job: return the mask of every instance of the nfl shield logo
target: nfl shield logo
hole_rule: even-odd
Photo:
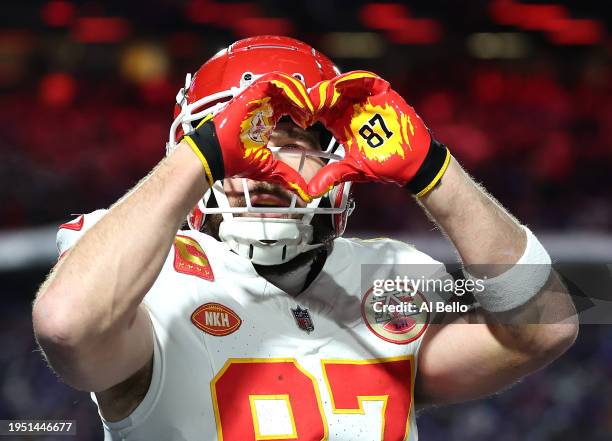
[[[304,331],[308,333],[312,332],[314,330],[314,326],[311,318],[307,308],[303,309],[298,305],[296,309],[290,308],[298,327]]]

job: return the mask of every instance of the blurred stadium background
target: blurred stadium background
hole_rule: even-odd
[[[0,20],[0,281],[3,299],[0,318],[0,419],[27,418],[77,419],[79,440],[101,440],[101,430],[95,408],[85,393],[75,392],[58,382],[42,361],[31,335],[30,306],[34,293],[56,258],[55,229],[73,213],[82,213],[110,205],[162,158],[176,94],[187,72],[193,72],[208,57],[238,38],[266,33],[288,35],[303,39],[329,55],[342,70],[371,69],[391,81],[468,170],[515,214],[541,236],[557,262],[612,263],[611,144],[612,107],[610,15],[608,2],[502,0],[379,2],[319,0],[292,2],[273,0],[231,2],[207,0],[154,0],[147,2],[47,0],[43,1],[2,1]],[[612,328],[604,325],[583,326],[577,343],[561,360],[505,393],[491,399],[428,411],[418,418],[422,440],[612,440]],[[357,188],[357,210],[350,220],[348,235],[386,235],[407,240],[446,262],[456,260],[450,249],[404,190],[363,184]]]

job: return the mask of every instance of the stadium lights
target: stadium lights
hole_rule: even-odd
[[[73,21],[75,14],[75,8],[73,4],[63,0],[52,0],[41,7],[41,18],[46,25],[52,27],[66,27]]]
[[[72,30],[75,40],[82,43],[116,43],[125,39],[130,31],[130,25],[126,19],[119,17],[82,17],[77,19]]]
[[[372,32],[333,32],[325,35],[322,40],[322,45],[325,51],[335,58],[378,58],[384,55],[386,47],[385,41],[379,34]]]
[[[528,55],[529,49],[529,41],[525,35],[518,33],[492,33],[484,32],[482,33],[475,33],[467,37],[467,47],[471,55],[477,58],[484,59],[515,59],[522,58]]]
[[[362,23],[368,28],[383,31],[389,40],[398,44],[432,44],[437,42],[441,39],[442,33],[442,27],[438,21],[430,18],[416,18],[410,17],[409,9],[405,5],[397,3],[370,3],[363,6],[360,11],[359,16]]]
[[[550,41],[555,44],[572,45],[593,45],[601,42],[604,37],[604,28],[599,20],[591,19],[575,19],[571,17],[567,8],[559,4],[524,4],[511,0],[494,0],[489,9],[491,17],[499,24],[515,26],[525,30],[545,32]]]

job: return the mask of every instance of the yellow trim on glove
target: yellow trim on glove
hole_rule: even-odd
[[[342,77],[338,79],[335,83],[336,84],[349,80],[361,78],[380,78],[379,76],[373,73],[365,71],[356,71],[358,72],[349,73]]]
[[[423,190],[416,194],[417,197],[421,197],[428,193],[439,181],[446,171],[450,162],[451,156],[449,149],[447,147],[446,152],[446,156],[443,165],[434,178]]]
[[[313,108],[311,103],[309,99],[304,102],[300,101],[300,100],[290,88],[288,84],[278,80],[271,80],[271,83],[275,85],[284,91],[288,98],[295,103],[299,107],[303,109],[307,106],[311,113],[313,112]],[[300,83],[299,83],[302,87],[304,86]]]
[[[214,114],[213,113],[209,113],[199,122],[196,128],[196,129],[200,128],[203,124],[211,120],[214,116]]]
[[[337,80],[331,80],[334,81],[334,91],[331,102],[328,107],[333,107],[337,101],[340,95],[336,87],[339,84],[346,81],[362,78],[380,78],[379,76],[373,73],[365,71],[358,71],[346,74]]]
[[[317,112],[321,110],[322,109],[324,105],[326,100],[327,88],[329,86],[330,82],[331,81],[327,80],[321,83],[318,88],[319,94],[319,102],[317,110]]]
[[[308,203],[312,201],[312,197],[301,188],[298,184],[291,182],[289,182],[289,184],[298,194],[304,201]]]
[[[303,83],[292,76],[283,74],[286,78],[293,82],[296,87],[302,96],[311,113],[314,112],[313,105]]]
[[[189,146],[196,155],[200,160],[205,170],[206,176],[209,182],[210,187],[212,188],[214,182],[210,168],[210,167],[206,159],[196,144],[189,136],[185,136],[183,139],[187,142]]]

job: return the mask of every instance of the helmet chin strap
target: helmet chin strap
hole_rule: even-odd
[[[290,219],[249,217],[233,217],[220,223],[219,236],[222,241],[228,244],[233,251],[259,265],[278,265],[289,261],[302,253],[321,247],[323,244],[311,244],[313,232],[312,225],[304,223],[300,220]]]

